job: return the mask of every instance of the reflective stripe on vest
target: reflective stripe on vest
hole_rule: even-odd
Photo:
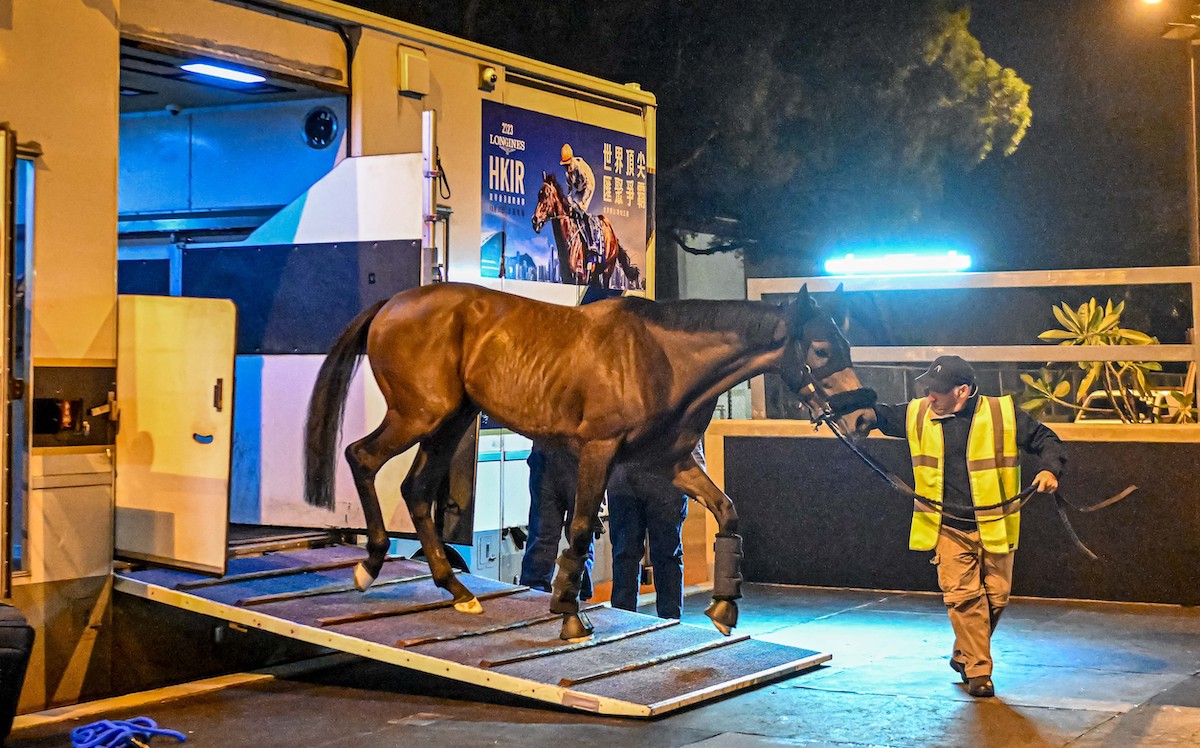
[[[972,500],[975,507],[996,504],[1019,493],[1021,480],[1016,441],[1016,424],[1014,403],[1010,396],[996,398],[979,396],[968,438],[967,451],[968,471]],[[906,429],[912,460],[916,493],[939,503],[944,495],[944,444],[942,426],[933,420],[927,397],[911,401],[907,410]],[[1019,511],[1000,520],[979,522],[982,544],[990,552],[1005,553],[1016,549],[1019,535]],[[942,516],[914,502],[913,517],[909,547],[914,550],[932,550],[936,544]],[[1003,516],[1002,508],[977,512],[978,519]]]

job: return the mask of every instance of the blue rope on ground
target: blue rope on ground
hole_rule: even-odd
[[[168,736],[182,742],[186,741],[186,736],[180,732],[158,728],[154,720],[147,717],[136,717],[126,721],[117,721],[103,720],[73,729],[71,733],[72,748],[130,748],[134,746],[146,746],[154,736]]]

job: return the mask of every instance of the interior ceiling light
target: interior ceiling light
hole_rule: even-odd
[[[956,250],[913,250],[909,251],[886,252],[863,255],[848,253],[839,258],[831,258],[825,262],[825,272],[834,275],[904,275],[949,273],[966,271],[971,265],[971,257]]]
[[[234,82],[247,84],[262,83],[266,81],[265,76],[240,70],[233,69],[207,63],[190,63],[179,66],[181,69],[192,73]]]

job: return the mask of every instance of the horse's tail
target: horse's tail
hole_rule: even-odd
[[[386,302],[382,300],[360,313],[347,327],[335,342],[320,369],[310,399],[306,428],[305,473],[305,501],[311,505],[332,510],[334,506],[334,482],[335,448],[340,431],[350,384],[358,364],[359,356],[365,353],[368,332],[371,323]]]

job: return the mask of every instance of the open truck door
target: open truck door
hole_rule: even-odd
[[[115,445],[115,555],[200,572],[223,574],[226,566],[237,307],[227,299],[153,296],[120,296],[118,300],[118,336],[117,381],[119,424]]]

